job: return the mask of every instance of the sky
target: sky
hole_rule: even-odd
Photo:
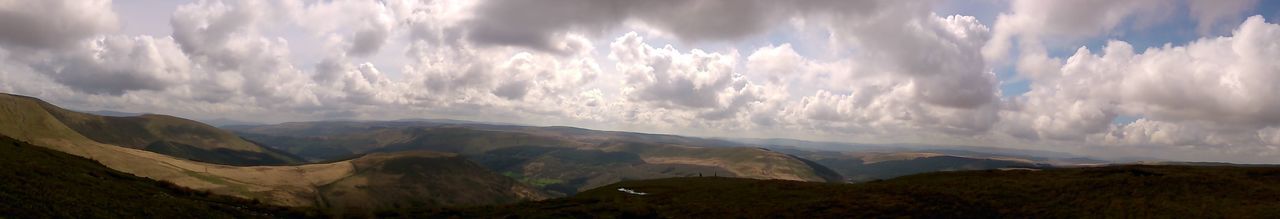
[[[322,1],[0,0],[0,92],[34,96],[71,109],[161,113],[197,119],[227,119],[263,123],[328,120],[380,120],[440,118],[713,137],[778,138],[877,144],[888,143],[982,146],[1057,151],[1104,158],[1137,157],[1179,160],[1254,163],[1280,163],[1280,22],[1280,2],[1250,0],[1014,1],[996,0],[921,1],[879,0],[662,0]]]

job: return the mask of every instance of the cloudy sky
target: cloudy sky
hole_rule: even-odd
[[[0,0],[0,92],[35,96],[72,109],[162,113],[198,119],[224,118],[263,123],[340,119],[385,120],[412,118],[442,118],[719,137],[786,138],[865,143],[907,143],[990,146],[1058,151],[1103,157],[1133,156],[1184,160],[1276,163],[1280,158],[1280,2],[1246,0],[1016,1],[675,0],[334,1]]]

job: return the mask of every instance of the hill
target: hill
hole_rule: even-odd
[[[1020,170],[994,170],[927,173],[881,181],[853,184],[840,184],[710,177],[676,178],[622,182],[583,192],[572,197],[502,206],[443,209],[421,209],[414,211],[382,212],[387,216],[489,218],[512,217],[544,218],[583,217],[622,218],[881,218],[906,217],[943,218],[989,218],[993,217],[1040,218],[1118,217],[1269,218],[1280,217],[1280,167],[1146,166],[1110,166],[1091,168],[1070,168],[1038,171]],[[639,195],[619,191],[623,188],[645,194]]]
[[[318,207],[329,210],[336,215],[354,215],[365,214],[378,210],[409,208],[457,206],[472,206],[514,203],[525,200],[540,200],[549,197],[545,193],[504,176],[493,173],[483,167],[451,153],[418,151],[417,152],[383,153],[370,154],[351,161],[356,170],[354,174],[318,187],[320,195]]]
[[[25,143],[0,135],[0,167],[0,197],[0,217],[29,218],[133,218],[148,217],[171,218],[257,218],[302,217],[304,212],[261,204],[250,200],[212,194],[182,188],[170,183],[152,180],[113,170],[91,160]]]
[[[426,150],[460,154],[490,169],[557,195],[566,195],[624,180],[713,175],[763,179],[781,179],[807,181],[841,181],[839,174],[813,162],[793,156],[764,149],[732,144],[724,141],[665,135],[599,131],[564,127],[537,127],[479,124],[436,123],[417,121],[369,122],[339,121],[291,123],[266,126],[249,126],[231,127],[236,133],[269,146],[300,154],[322,156],[310,158],[320,160],[344,157],[364,153]]]
[[[0,94],[0,103],[5,105],[6,113],[0,116],[5,120],[20,120],[37,117],[45,118],[50,115],[53,120],[45,120],[40,122],[57,123],[71,130],[51,130],[52,127],[28,126],[18,122],[2,124],[8,130],[20,130],[27,134],[12,135],[18,137],[36,135],[53,134],[54,138],[78,135],[95,142],[145,150],[191,160],[209,163],[243,166],[260,165],[282,165],[300,163],[301,159],[283,152],[266,148],[243,139],[229,132],[194,121],[170,116],[150,114],[122,117],[102,116],[68,110],[53,105],[35,98],[5,94]]]
[[[73,113],[51,112],[54,107],[37,99],[3,94],[0,98],[0,134],[46,148],[97,161],[105,166],[118,171],[156,180],[171,182],[179,186],[195,190],[247,199],[253,199],[274,205],[304,207],[344,206],[344,208],[373,210],[383,203],[423,203],[408,206],[438,206],[508,203],[516,196],[519,200],[544,198],[544,194],[528,192],[519,185],[500,187],[475,186],[443,187],[438,185],[460,185],[456,183],[441,184],[425,180],[409,180],[392,183],[375,180],[370,184],[354,184],[366,188],[372,188],[381,193],[408,194],[418,190],[447,191],[476,196],[471,199],[458,200],[448,199],[435,199],[431,196],[388,196],[380,199],[380,203],[356,202],[345,202],[349,199],[328,199],[325,188],[342,188],[341,186],[325,187],[332,184],[370,176],[392,176],[387,178],[400,179],[394,168],[383,168],[383,162],[371,162],[367,160],[394,160],[393,164],[415,166],[421,170],[470,172],[457,178],[477,185],[510,185],[512,181],[482,168],[452,170],[448,168],[473,167],[477,165],[461,158],[444,158],[457,155],[426,154],[411,152],[398,152],[330,162],[291,166],[254,166],[248,167],[210,164],[134,148],[95,141],[70,127],[54,114],[80,116]],[[184,119],[162,118],[158,124],[181,124]],[[173,130],[162,128],[156,136],[163,137],[176,135],[162,130]],[[122,136],[106,132],[103,136]],[[196,136],[187,139],[208,139]],[[351,212],[357,215],[368,212]],[[120,138],[127,141],[134,138]]]

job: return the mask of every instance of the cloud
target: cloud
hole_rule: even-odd
[[[610,59],[616,61],[616,71],[625,77],[621,94],[638,107],[669,110],[668,114],[675,113],[681,114],[690,121],[679,123],[701,123],[705,125],[725,123],[770,124],[775,116],[752,112],[752,110],[776,108],[785,97],[784,87],[775,86],[764,86],[753,83],[736,71],[738,53],[711,53],[696,49],[686,52],[679,51],[669,44],[659,49],[647,44],[635,31],[620,37],[610,44]],[[744,118],[749,115],[755,118]]]
[[[174,31],[173,36],[179,44],[181,44],[185,52],[195,54],[216,53],[213,50],[235,37],[248,34],[256,27],[258,20],[265,15],[266,6],[254,1],[231,1],[227,3],[223,1],[207,1],[203,0],[198,2],[180,6],[174,13],[171,22]]]
[[[611,45],[610,58],[617,61],[618,71],[626,76],[627,95],[634,100],[652,103],[661,107],[688,108],[692,109],[707,108],[716,108],[725,106],[728,98],[722,98],[733,95],[735,85],[743,82],[741,76],[733,71],[736,63],[734,54],[709,53],[699,50],[692,50],[689,54],[684,54],[669,45],[662,48],[654,48],[644,42],[643,38],[633,32],[616,39]]]
[[[878,7],[897,4],[892,1],[807,1],[801,0],[779,1],[752,0],[746,1],[706,0],[671,0],[649,1],[607,0],[523,0],[519,1],[488,1],[477,6],[475,16],[468,21],[470,39],[479,44],[513,45],[560,53],[554,46],[554,39],[564,32],[575,32],[600,35],[628,21],[638,21],[687,41],[735,40],[762,33],[791,18],[808,14],[863,13],[875,11]]]
[[[1238,16],[1252,8],[1259,2],[1256,0],[1188,0],[1190,16],[1197,20],[1197,25],[1196,30],[1202,35],[1206,35],[1213,31],[1213,27],[1228,21],[1234,17]]]
[[[313,4],[291,3],[285,3],[282,7],[289,11],[295,23],[318,35],[330,35],[342,38],[344,55],[360,57],[376,54],[387,42],[396,26],[401,19],[397,18],[407,16],[396,13],[411,13],[418,8],[417,2],[403,1],[388,2],[374,1],[341,0],[337,1],[317,2]]]
[[[747,57],[747,62],[746,67],[754,73],[763,76],[767,81],[775,83],[782,83],[784,79],[789,78],[802,73],[808,71],[809,63],[793,49],[790,44],[785,44],[778,46],[773,46],[761,47]]]
[[[79,91],[98,94],[111,94],[118,95],[131,90],[162,90],[178,84],[184,83],[191,78],[192,64],[172,38],[155,38],[147,36],[132,37],[120,36],[105,36],[84,43],[83,47],[70,52],[53,63],[53,78],[57,81]]]
[[[348,52],[349,55],[358,56],[367,56],[376,53],[385,43],[390,34],[390,27],[389,22],[376,22],[372,23],[368,23],[361,27],[361,29],[354,34],[352,38],[352,42]]]
[[[1100,54],[1083,47],[1063,62],[1050,61],[1045,71],[1036,73],[1031,85],[1031,91],[1017,98],[1009,112],[1002,113],[1006,125],[1012,125],[1011,129],[1035,129],[1035,137],[1059,140],[1087,140],[1102,144],[1181,145],[1201,147],[1224,147],[1263,148],[1271,146],[1269,138],[1260,137],[1259,133],[1280,125],[1280,89],[1273,85],[1280,83],[1280,66],[1269,60],[1280,55],[1280,47],[1268,46],[1280,39],[1280,25],[1268,23],[1260,16],[1254,16],[1243,22],[1230,37],[1205,38],[1180,46],[1168,45],[1139,52],[1126,42],[1110,41]],[[1133,123],[1116,126],[1109,124],[1119,115],[1139,116],[1143,118]]]
[[[194,70],[203,72],[197,82],[190,85],[198,99],[214,102],[221,102],[239,95],[246,95],[262,104],[316,104],[316,95],[307,88],[314,84],[289,61],[290,54],[287,40],[262,36],[257,28],[266,25],[267,19],[276,16],[268,12],[281,6],[255,1],[200,1],[179,7],[174,13],[172,23],[175,41],[182,46],[183,50],[200,68]]]
[[[70,1],[56,0],[47,1],[10,1],[0,2],[0,31],[0,44],[11,49],[21,48],[32,49],[61,48],[74,46],[81,40],[89,38],[97,34],[114,31],[119,27],[117,15],[111,10],[111,0],[74,0]]]
[[[1146,0],[1124,1],[1090,0],[1080,1],[1050,1],[1016,0],[1011,2],[1011,13],[1001,13],[995,21],[993,35],[990,43],[983,48],[983,54],[988,62],[993,62],[1006,58],[1015,38],[1022,40],[1029,48],[1023,48],[1024,53],[1036,53],[1038,47],[1044,40],[1069,41],[1105,34],[1120,27],[1127,22],[1149,25],[1169,16],[1169,11],[1176,7],[1177,1]]]
[[[988,29],[973,17],[965,16],[938,17],[918,8],[904,8],[899,11],[883,11],[869,19],[858,22],[841,22],[842,26],[834,26],[838,37],[867,51],[862,56],[865,60],[886,62],[882,69],[910,77],[913,91],[920,100],[941,106],[961,108],[974,108],[992,103],[995,99],[995,77],[983,63],[980,49],[988,39]]]
[[[327,89],[339,92],[331,92],[330,96],[341,99],[340,103],[352,103],[369,105],[382,104],[390,104],[400,100],[401,89],[371,63],[362,63],[358,65],[351,64],[347,60],[335,59],[327,59],[316,65],[316,72],[313,76],[314,81]]]
[[[52,1],[0,3],[0,37],[0,91],[35,95],[73,106],[195,115],[238,115],[267,121],[438,117],[702,135],[820,138],[847,141],[970,144],[1017,147],[1041,146],[1056,150],[1107,151],[1114,148],[1173,157],[1206,154],[1213,159],[1245,160],[1280,155],[1280,78],[1270,57],[1280,57],[1273,43],[1280,40],[1280,28],[1258,17],[1234,20],[1257,2],[1249,0],[1225,2],[1189,1],[1184,12],[1180,1],[1015,1],[989,27],[971,15],[936,15],[934,1],[744,0],[670,0],[356,1],[291,1],[204,0],[182,5],[171,13],[172,36],[122,35],[114,32],[118,25],[108,1]],[[1234,27],[1230,35],[1152,48],[1133,48],[1153,43],[1112,40],[1099,48],[1079,47],[1080,42],[1098,42],[1169,22],[1196,21],[1177,24],[1216,34],[1217,28]],[[999,80],[1025,80],[1031,90],[1002,98]],[[997,78],[995,71],[1014,70],[1018,76]],[[1055,54],[1065,48],[1074,54]]]

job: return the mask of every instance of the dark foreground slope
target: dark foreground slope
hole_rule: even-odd
[[[1280,218],[1280,168],[1269,167],[1121,166],[1031,171],[1021,170],[1001,171],[997,170],[930,173],[858,184],[840,184],[708,177],[694,178],[677,178],[623,182],[583,192],[572,197],[504,206],[403,212],[386,212],[385,215],[451,217],[498,217],[519,216],[523,218],[601,217],[750,218],[788,218],[939,217],[943,218],[1036,217],[1107,217]],[[637,195],[620,192],[619,187],[649,194]]]
[[[180,188],[172,184],[151,180],[112,170],[91,160],[25,143],[0,135],[0,217],[27,218],[46,218],[50,217],[69,218],[253,218],[300,217],[305,216],[284,208],[267,206],[248,200],[217,195]]]

